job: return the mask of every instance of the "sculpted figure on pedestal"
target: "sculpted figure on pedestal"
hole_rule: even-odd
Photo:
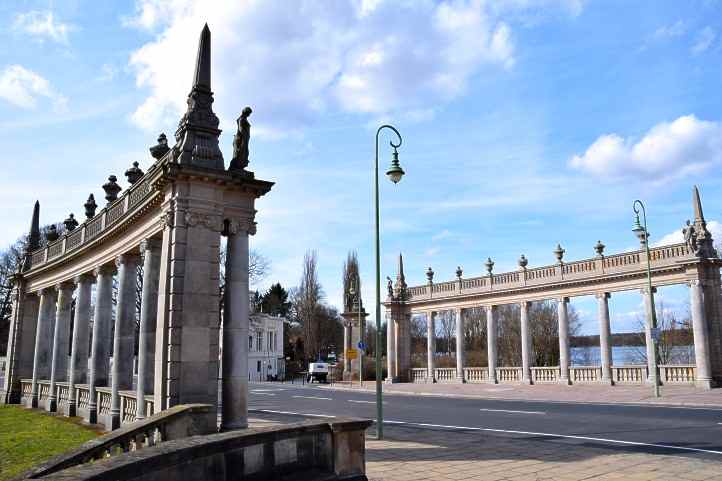
[[[248,166],[249,160],[250,124],[248,118],[252,112],[251,107],[245,107],[237,121],[237,132],[234,137],[233,146],[233,156],[228,170],[243,170]]]

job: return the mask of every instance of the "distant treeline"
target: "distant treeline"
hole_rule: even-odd
[[[618,333],[612,334],[611,338],[612,346],[644,346],[644,332],[633,332],[631,333]],[[674,336],[674,345],[689,345],[693,344],[693,334],[691,330],[683,329],[674,329],[673,332],[669,331],[663,331],[662,336],[666,338]],[[575,347],[594,347],[599,346],[599,335],[591,335],[587,336],[570,336],[570,344]]]

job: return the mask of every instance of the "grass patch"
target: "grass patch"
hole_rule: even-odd
[[[0,480],[6,480],[20,474],[34,465],[75,447],[100,435],[92,429],[80,424],[79,418],[68,418],[61,416],[55,416],[17,406],[7,405],[0,405]]]

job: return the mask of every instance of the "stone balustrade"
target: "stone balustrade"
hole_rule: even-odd
[[[428,376],[428,369],[424,368],[411,368],[410,371],[409,378],[411,382],[422,383],[427,382]]]
[[[531,367],[532,382],[536,384],[545,383],[555,383],[559,382],[560,374],[560,369],[557,365],[552,367]]]
[[[617,384],[626,384],[624,383],[639,384],[644,383],[648,377],[648,367],[645,365],[629,365],[625,366],[611,366],[613,382]]]
[[[496,370],[497,381],[501,383],[516,382],[520,382],[522,378],[522,369],[519,367],[497,367]]]
[[[695,382],[695,365],[659,365],[660,373],[660,379],[663,384],[686,384]]]
[[[463,370],[464,377],[464,381],[470,383],[482,383],[488,382],[488,368],[482,367],[464,367]]]
[[[576,366],[570,368],[570,378],[573,383],[587,383],[600,382],[602,379],[602,371],[601,366]]]
[[[452,382],[456,381],[456,368],[434,368],[434,377],[437,382]]]

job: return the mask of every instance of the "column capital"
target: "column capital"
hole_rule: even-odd
[[[524,308],[527,309],[530,307],[531,301],[525,300],[518,302],[520,308]]]
[[[55,288],[59,293],[65,291],[67,294],[67,291],[71,291],[75,289],[75,283],[72,281],[64,281],[55,285]]]
[[[133,264],[137,265],[139,263],[140,257],[137,253],[125,253],[118,255],[115,262],[117,267],[128,264]]]
[[[73,282],[77,285],[83,283],[93,283],[94,281],[94,275],[90,273],[83,273],[85,274],[81,274],[74,277]]]
[[[161,240],[156,238],[147,238],[139,243],[139,248],[142,256],[148,251],[159,251],[161,247]]]
[[[37,294],[39,296],[53,295],[57,292],[55,286],[47,286],[49,287],[45,287],[38,289]]]
[[[640,288],[640,292],[645,295],[646,295],[649,293],[649,289],[647,286]],[[657,292],[657,288],[654,286],[652,286],[652,293],[656,293]]]
[[[558,303],[562,303],[566,304],[569,303],[570,299],[568,296],[561,296],[556,299]]]
[[[106,264],[96,267],[93,271],[93,275],[97,277],[99,275],[113,275],[116,271],[116,267],[114,263],[112,264]]]
[[[244,217],[238,217],[228,218],[223,221],[223,228],[222,235],[229,236],[244,232],[251,236],[256,234],[257,223],[254,220],[254,216],[246,216]]]
[[[707,280],[697,279],[692,279],[687,282],[688,287],[708,287],[713,285],[713,283]]]
[[[595,296],[598,300],[605,299],[609,299],[611,296],[612,295],[608,292],[597,292],[595,295]]]

